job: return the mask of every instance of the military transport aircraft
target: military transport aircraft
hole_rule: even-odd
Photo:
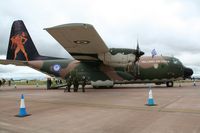
[[[6,60],[1,60],[1,64],[11,64],[28,66],[42,72],[52,76],[59,77],[63,79],[67,79],[69,77],[78,77],[79,79],[84,76],[88,79],[93,87],[105,86],[108,87],[113,87],[114,84],[121,83],[153,83],[160,84],[165,83],[169,87],[173,87],[173,81],[183,79],[189,77],[193,74],[193,71],[189,68],[184,67],[181,62],[177,59],[173,57],[162,56],[148,57],[140,57],[145,53],[140,50],[138,43],[136,49],[118,48],[108,48],[95,29],[92,25],[88,24],[79,23],[67,24],[57,26],[45,29],[72,55],[74,59],[50,57],[46,56],[41,56],[38,52],[22,20],[18,20],[13,23],[11,30]]]

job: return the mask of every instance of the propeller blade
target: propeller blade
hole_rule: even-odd
[[[136,57],[134,62],[135,64],[138,60],[139,61],[140,56],[144,54],[141,54],[140,48],[139,47],[139,43],[137,39],[137,45],[135,55]]]

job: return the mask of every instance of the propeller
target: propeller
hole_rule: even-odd
[[[140,57],[145,53],[141,51],[140,52],[139,43],[137,39],[137,45],[134,55],[135,53],[135,59],[133,63],[133,64],[135,71],[135,77],[136,77],[140,74],[139,67],[139,63]],[[138,62],[137,66],[136,63],[136,62]]]
[[[145,53],[141,51],[140,52],[139,43],[137,39],[137,45],[135,54],[135,58],[134,65],[138,60],[139,62],[140,56],[141,56]]]

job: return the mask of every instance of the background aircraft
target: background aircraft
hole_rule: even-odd
[[[92,25],[80,23],[61,25],[45,29],[75,58],[76,59],[60,58],[44,56],[40,56],[22,20],[18,20],[13,23],[11,30],[9,44],[7,54],[7,60],[1,60],[1,64],[8,64],[25,65],[52,76],[59,77],[66,80],[69,76],[81,80],[82,77],[86,77],[90,82],[93,87],[97,87],[101,86],[112,87],[116,83],[154,83],[158,84],[165,83],[169,87],[173,87],[173,81],[183,79],[192,75],[193,71],[189,68],[184,67],[181,62],[177,59],[173,57],[160,56],[150,57],[145,57],[139,58],[145,53],[141,51],[137,43],[137,49],[117,48],[107,48],[104,42],[96,31]]]

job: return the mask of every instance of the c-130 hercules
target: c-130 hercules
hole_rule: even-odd
[[[18,20],[13,22],[10,35],[9,43],[6,60],[1,60],[1,64],[11,64],[28,66],[49,75],[65,79],[69,78],[69,76],[83,77],[84,75],[88,79],[93,87],[101,87],[99,86],[113,87],[114,84],[133,83],[153,83],[160,84],[165,83],[169,87],[173,87],[173,81],[182,79],[190,77],[193,73],[192,69],[184,67],[181,62],[177,59],[173,57],[161,56],[149,57],[141,56],[145,53],[140,50],[138,43],[136,49],[118,48],[108,48],[97,32],[92,25],[88,24],[79,23],[67,24],[57,26],[45,29],[72,55],[74,59],[43,56],[39,54],[24,24],[22,20]]]

